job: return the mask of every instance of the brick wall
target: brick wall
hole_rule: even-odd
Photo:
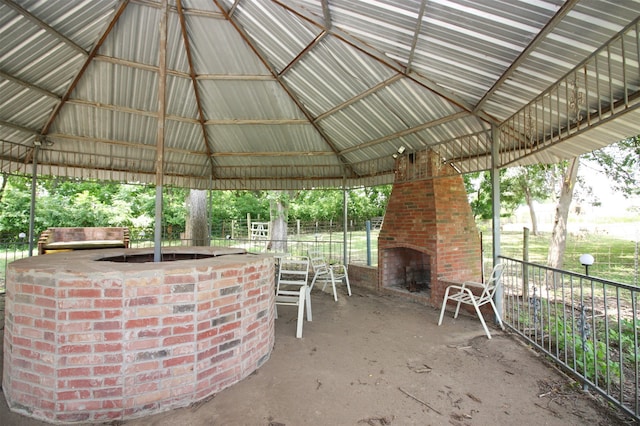
[[[481,254],[480,239],[467,197],[462,176],[450,174],[435,153],[428,151],[401,157],[399,165],[399,176],[410,176],[412,167],[428,171],[430,178],[404,181],[394,183],[378,242],[379,288],[383,290],[388,289],[389,282],[393,281],[394,269],[403,269],[400,251],[408,249],[423,253],[429,263],[430,283],[429,304],[439,307],[442,301],[446,287],[439,281],[443,279],[456,281],[477,280],[481,278]]]
[[[349,281],[351,286],[361,287],[365,287],[374,290],[378,290],[378,268],[364,265],[354,264],[349,264],[348,267]]]
[[[106,422],[143,416],[191,404],[225,388],[248,376],[268,359],[274,343],[273,281],[275,276],[271,257],[230,255],[218,258],[176,262],[162,262],[162,266],[138,265],[142,270],[133,273],[130,264],[99,262],[81,272],[69,272],[71,263],[92,265],[85,252],[34,257],[15,262],[9,266],[7,281],[3,389],[11,410],[51,422]],[[109,266],[119,270],[109,272]]]

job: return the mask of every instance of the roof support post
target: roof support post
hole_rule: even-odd
[[[33,255],[34,245],[34,230],[35,208],[36,191],[37,179],[37,165],[40,147],[40,140],[35,145],[34,151],[32,176],[31,187],[30,214],[29,219],[28,240],[29,238],[28,253],[29,258]]]
[[[492,145],[491,166],[492,205],[492,236],[493,240],[492,249],[492,258],[494,267],[498,263],[500,252],[500,189],[499,160],[500,128],[492,123],[491,132]],[[502,316],[503,308],[503,302],[502,304],[503,294],[502,287],[499,285],[494,295],[497,312]]]
[[[343,264],[346,267],[348,260],[347,234],[348,218],[348,190],[345,183],[343,181]]]
[[[168,7],[167,0],[164,0],[162,6],[164,10],[161,16],[159,28],[160,42],[158,77],[158,117],[157,140],[156,169],[155,221],[154,228],[154,262],[160,262],[162,258],[161,252],[162,232],[163,203],[164,143],[165,130],[166,100],[166,59],[167,37],[167,23]]]

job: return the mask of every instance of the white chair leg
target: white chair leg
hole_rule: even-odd
[[[310,295],[311,290],[308,286],[307,290],[306,299],[307,320],[308,321],[312,321],[312,317],[311,300],[311,293]]]
[[[346,284],[348,292],[349,297],[350,296],[352,295],[349,281],[348,274],[345,268],[345,275],[344,277]]]
[[[490,303],[492,307],[499,324],[502,330],[505,330],[505,328],[501,319],[501,317],[497,310],[497,308],[494,303],[493,300],[490,300]]]
[[[445,292],[445,296],[444,297],[440,314],[438,324],[439,327],[441,325],[446,307],[448,297],[449,293],[449,288],[447,288]]]
[[[458,301],[454,315],[454,320],[458,316],[461,305],[462,302]]]
[[[297,319],[296,338],[302,338],[303,325],[304,319],[304,314],[306,294],[306,290],[302,287],[300,290],[300,299],[298,305],[298,315]]]
[[[483,317],[478,306],[474,303],[473,305],[481,323],[486,333],[488,338],[491,339],[491,335],[490,333]]]
[[[336,290],[335,279],[334,274],[332,269],[330,269],[330,275],[332,287],[333,295],[334,297],[334,301],[337,301],[337,294]]]

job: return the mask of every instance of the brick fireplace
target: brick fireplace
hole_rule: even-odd
[[[424,303],[440,307],[448,281],[480,280],[481,276],[481,248],[480,237],[471,210],[461,174],[453,173],[449,166],[443,163],[438,155],[431,151],[424,151],[403,156],[398,159],[396,177],[378,240],[378,287],[380,291],[402,295]]]

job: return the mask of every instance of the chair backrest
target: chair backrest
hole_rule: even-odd
[[[502,275],[505,266],[502,262],[495,265],[489,278],[485,284],[485,288],[484,293],[491,297],[492,297],[500,283],[500,279]]]
[[[307,284],[310,263],[308,257],[303,257],[299,258],[282,258],[279,265],[277,285],[277,292],[279,292],[281,285],[292,285],[303,286]]]
[[[309,249],[307,252],[311,265],[314,275],[323,274],[328,274],[329,270],[328,269],[328,265],[321,252],[318,250]]]

